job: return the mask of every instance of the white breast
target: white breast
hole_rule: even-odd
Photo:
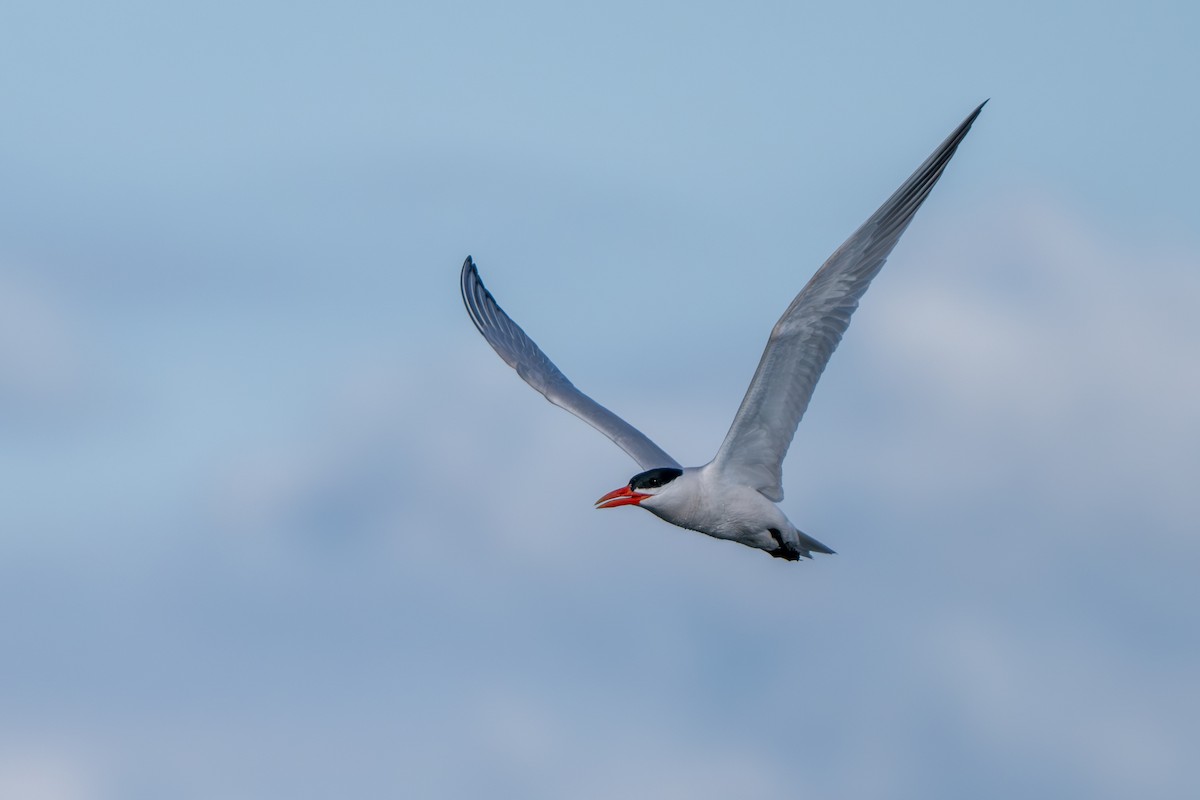
[[[722,481],[713,473],[703,467],[685,469],[683,474],[657,495],[642,502],[641,506],[668,522],[718,538],[744,542],[756,546],[765,537],[770,541],[767,531],[771,528],[782,531],[791,529],[791,525],[776,505],[754,489]]]

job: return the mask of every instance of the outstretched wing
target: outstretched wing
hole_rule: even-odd
[[[820,376],[848,326],[858,303],[984,106],[979,105],[895,193],[824,263],[775,325],[750,386],[721,447],[710,466],[731,480],[754,488],[773,501],[783,500],[782,462]]]
[[[472,258],[468,256],[463,265],[461,276],[461,291],[466,308],[476,327],[501,358],[519,374],[529,385],[542,394],[552,403],[568,411],[603,433],[627,453],[645,470],[660,467],[681,467],[678,463],[642,433],[577,389],[526,334],[500,307],[482,282]]]

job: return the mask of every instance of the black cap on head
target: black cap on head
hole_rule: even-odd
[[[656,468],[635,475],[629,482],[629,487],[634,490],[654,488],[658,488],[672,481],[682,474],[682,470],[677,468]]]

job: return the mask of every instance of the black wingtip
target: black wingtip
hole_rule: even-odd
[[[924,193],[928,192],[940,176],[942,170],[954,154],[958,146],[966,136],[979,114],[990,99],[978,105],[957,127],[942,143],[939,147],[918,170],[910,180],[920,177],[916,185],[923,188]],[[901,192],[906,188],[902,187]]]
[[[480,279],[472,258],[469,254],[465,259],[460,275],[460,288],[461,296],[468,314],[478,330],[487,338],[479,306],[483,302],[483,298],[492,298]]]
[[[976,119],[990,100],[990,98],[987,98],[977,106],[964,122],[968,127]]]
[[[476,280],[478,280],[478,272],[471,256],[469,254],[463,263],[460,273],[460,282],[465,301],[468,290],[469,277],[474,275]]]

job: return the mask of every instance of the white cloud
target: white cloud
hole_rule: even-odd
[[[1200,370],[1191,368],[1200,347],[1200,329],[1189,306],[1200,293],[1200,255],[1152,241],[1130,241],[1089,225],[1045,198],[1007,198],[982,215],[959,221],[954,235],[934,240],[926,233],[904,251],[905,274],[883,280],[855,320],[854,345],[868,354],[871,379],[902,416],[882,440],[884,459],[875,466],[900,479],[891,485],[904,492],[930,491],[930,472],[948,480],[943,489],[981,493],[1019,473],[1040,486],[1039,507],[1062,515],[1085,504],[1102,510],[1116,498],[1127,508],[1137,508],[1147,526],[1138,535],[1177,537],[1188,530],[1194,478],[1200,471]],[[901,469],[894,463],[915,458],[924,469]],[[929,253],[915,264],[914,251]],[[1108,536],[1128,536],[1113,529]]]
[[[1188,745],[1200,733],[1196,721],[1200,683],[1194,674],[1170,675],[1162,669],[1154,682],[1145,681],[1146,667],[1125,654],[1112,652],[1102,643],[1056,634],[1047,636],[1020,629],[1011,621],[999,622],[977,614],[947,614],[927,642],[940,669],[936,680],[950,693],[966,727],[998,758],[1030,764],[1030,768],[1070,774],[1082,779],[1092,797],[1169,796],[1189,780],[1191,754]]]
[[[27,741],[8,741],[0,745],[0,797],[24,800],[100,800],[109,796],[103,793],[96,765],[72,748]]]
[[[1197,434],[1185,402],[1156,391],[1159,380],[1186,394],[1195,379],[1169,370],[1195,340],[1180,336],[1146,364],[1111,361],[1090,346],[1109,306],[1122,299],[1132,308],[1131,352],[1153,347],[1181,310],[1150,312],[1154,291],[1122,284],[1135,245],[1086,247],[1102,236],[1068,217],[1012,202],[953,238],[907,241],[904,273],[888,272],[868,298],[818,395],[788,467],[788,513],[844,554],[799,566],[669,527],[638,510],[595,512],[590,502],[636,469],[612,443],[533,393],[488,350],[454,308],[455,335],[320,368],[328,394],[268,433],[244,424],[198,489],[216,521],[201,534],[253,568],[236,573],[189,550],[150,579],[122,572],[122,604],[83,603],[95,616],[44,611],[38,623],[65,638],[118,616],[128,637],[103,654],[113,674],[136,673],[144,659],[188,687],[144,712],[100,708],[121,765],[146,765],[150,783],[278,795],[280,788],[333,785],[348,771],[363,790],[415,785],[443,795],[475,796],[492,778],[529,796],[790,797],[799,789],[824,796],[959,796],[982,772],[1017,787],[1052,786],[1072,796],[1118,796],[1142,785],[1182,795],[1192,782],[1177,742],[1187,740],[1195,710],[1170,698],[1194,693],[1195,648],[1181,637],[1196,596],[1187,565],[1188,496],[1168,476],[1124,466],[1126,455],[1185,469]],[[672,450],[715,447],[733,410],[716,408],[738,393],[705,385],[728,379],[722,366],[681,389],[618,383],[595,391]],[[1100,519],[1106,502],[1165,523],[1147,534],[1163,556],[1132,559],[1105,573],[1093,566],[1116,552],[1114,527],[1063,528],[1064,518]],[[343,544],[358,558],[334,559],[312,536]],[[59,670],[81,695],[90,674]],[[1133,430],[1112,428],[1112,411],[1124,407]],[[1088,253],[1088,269],[1064,260],[1063,251]],[[1130,641],[1149,629],[1158,639]]]

